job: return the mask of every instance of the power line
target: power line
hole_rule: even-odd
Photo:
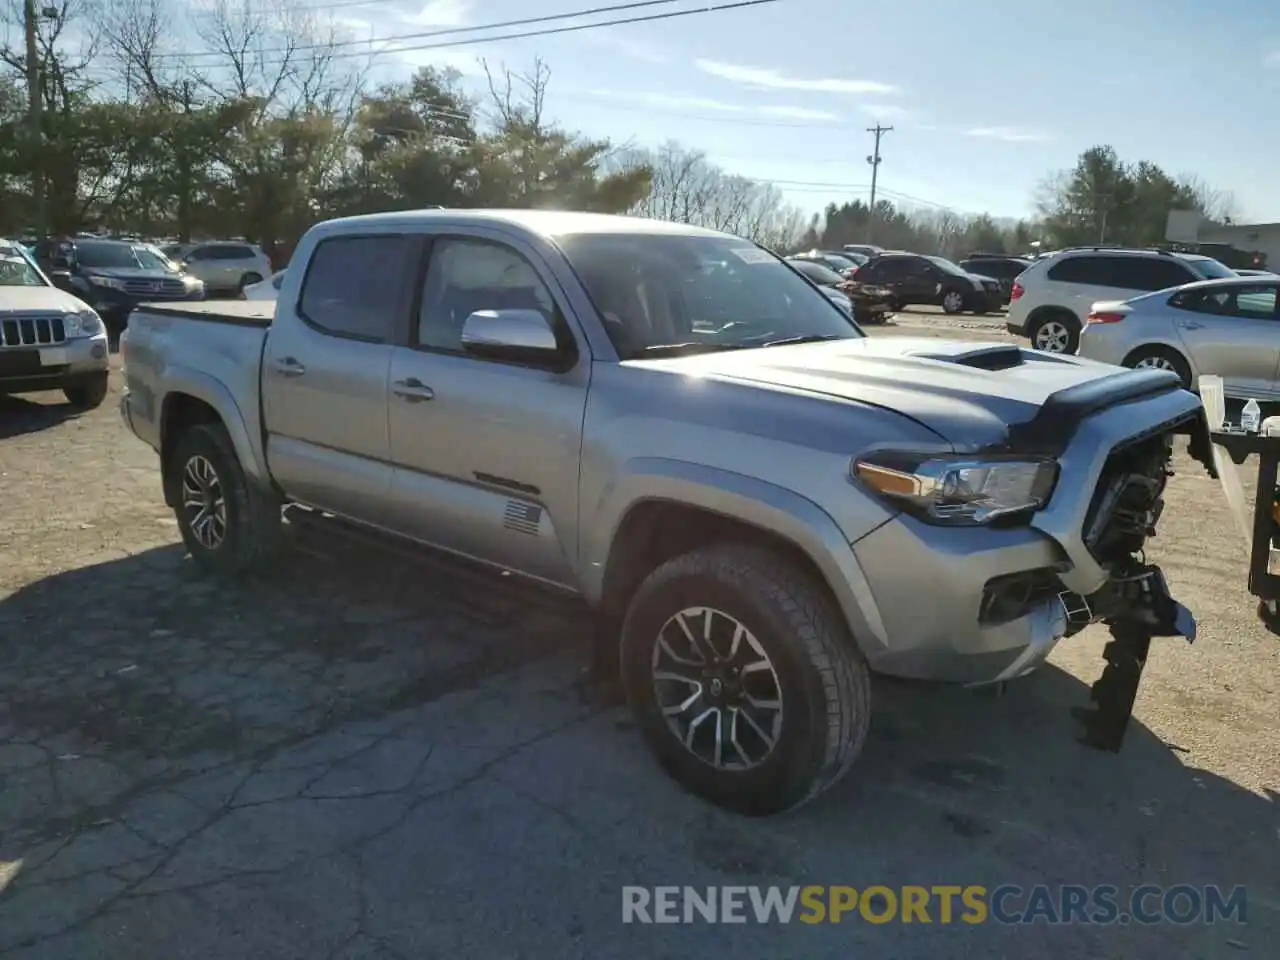
[[[496,36],[471,38],[433,43],[332,54],[334,59],[422,51],[562,34],[606,27],[658,21],[688,16],[761,6],[781,2],[783,0],[738,0],[689,9],[526,31]],[[629,2],[531,18],[466,26],[390,36],[307,44],[292,47],[258,48],[255,53],[292,54],[309,50],[329,50],[335,48],[383,44],[507,28],[668,4],[680,0],[633,0]],[[166,52],[156,57],[191,59],[199,57],[223,57],[225,53],[215,50]]]

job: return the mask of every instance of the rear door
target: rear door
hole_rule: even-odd
[[[389,419],[391,455],[395,463],[392,500],[396,528],[436,546],[561,585],[571,585],[577,541],[578,477],[583,418],[591,369],[589,347],[574,324],[566,296],[539,250],[518,239],[475,226],[432,237],[416,318],[406,344],[395,349],[391,365]],[[480,359],[463,351],[460,334],[467,316],[474,311],[518,308],[539,310],[556,329],[564,360],[553,368]]]
[[[1277,283],[1260,283],[1255,285],[1197,288],[1174,297],[1172,301],[1178,334],[1186,346],[1198,375],[1213,374],[1223,377],[1226,395],[1236,397],[1270,399],[1280,395],[1280,316],[1277,312]]]
[[[858,281],[885,287],[893,292],[895,299],[905,302],[912,302],[910,294],[910,282],[911,278],[910,265],[911,258],[901,256],[885,255],[872,260],[859,271]]]
[[[386,524],[392,472],[387,422],[388,375],[393,343],[406,323],[410,304],[414,240],[392,232],[322,238],[309,257],[297,300],[278,300],[263,359],[262,388],[269,470],[289,495],[311,505],[367,523]]]

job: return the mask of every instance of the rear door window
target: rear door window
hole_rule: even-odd
[[[390,342],[398,323],[409,247],[407,239],[398,235],[338,237],[321,241],[314,250],[307,266],[297,312],[311,326],[330,335],[372,342]]]

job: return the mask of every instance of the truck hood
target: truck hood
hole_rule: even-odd
[[[925,426],[962,451],[1000,444],[1009,439],[1009,427],[1033,420],[1051,395],[1075,386],[1111,377],[1133,380],[1131,371],[1071,356],[1043,353],[1005,343],[903,337],[863,338],[697,355],[679,358],[629,362],[637,366],[718,379],[872,405],[899,413]]]
[[[48,312],[73,313],[87,309],[87,305],[76,297],[55,287],[28,287],[0,286],[0,320],[8,313],[18,314]]]

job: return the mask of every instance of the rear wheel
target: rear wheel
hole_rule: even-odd
[[[1031,323],[1028,335],[1034,348],[1048,353],[1073,354],[1079,347],[1080,324],[1074,316],[1063,311],[1055,311],[1039,315]]]
[[[1123,361],[1125,366],[1136,369],[1153,369],[1169,371],[1177,374],[1181,380],[1184,389],[1189,389],[1191,385],[1191,373],[1188,363],[1176,350],[1165,346],[1154,345],[1138,348]]]
[[[765,549],[726,543],[690,553],[662,564],[641,584],[628,608],[621,645],[622,676],[629,700],[648,743],[665,770],[686,789],[721,806],[749,815],[766,815],[797,807],[843,777],[862,749],[870,718],[869,671],[843,620],[821,586],[787,560]]]
[[[221,423],[192,426],[176,441],[166,481],[173,485],[170,496],[182,538],[193,559],[206,569],[223,574],[239,574],[257,567],[277,548],[281,535],[281,505],[275,497],[249,480],[239,463],[232,442]]]
[[[105,401],[108,392],[109,380],[107,371],[89,378],[69,383],[63,387],[64,395],[69,403],[78,409],[87,410],[97,408]]]

